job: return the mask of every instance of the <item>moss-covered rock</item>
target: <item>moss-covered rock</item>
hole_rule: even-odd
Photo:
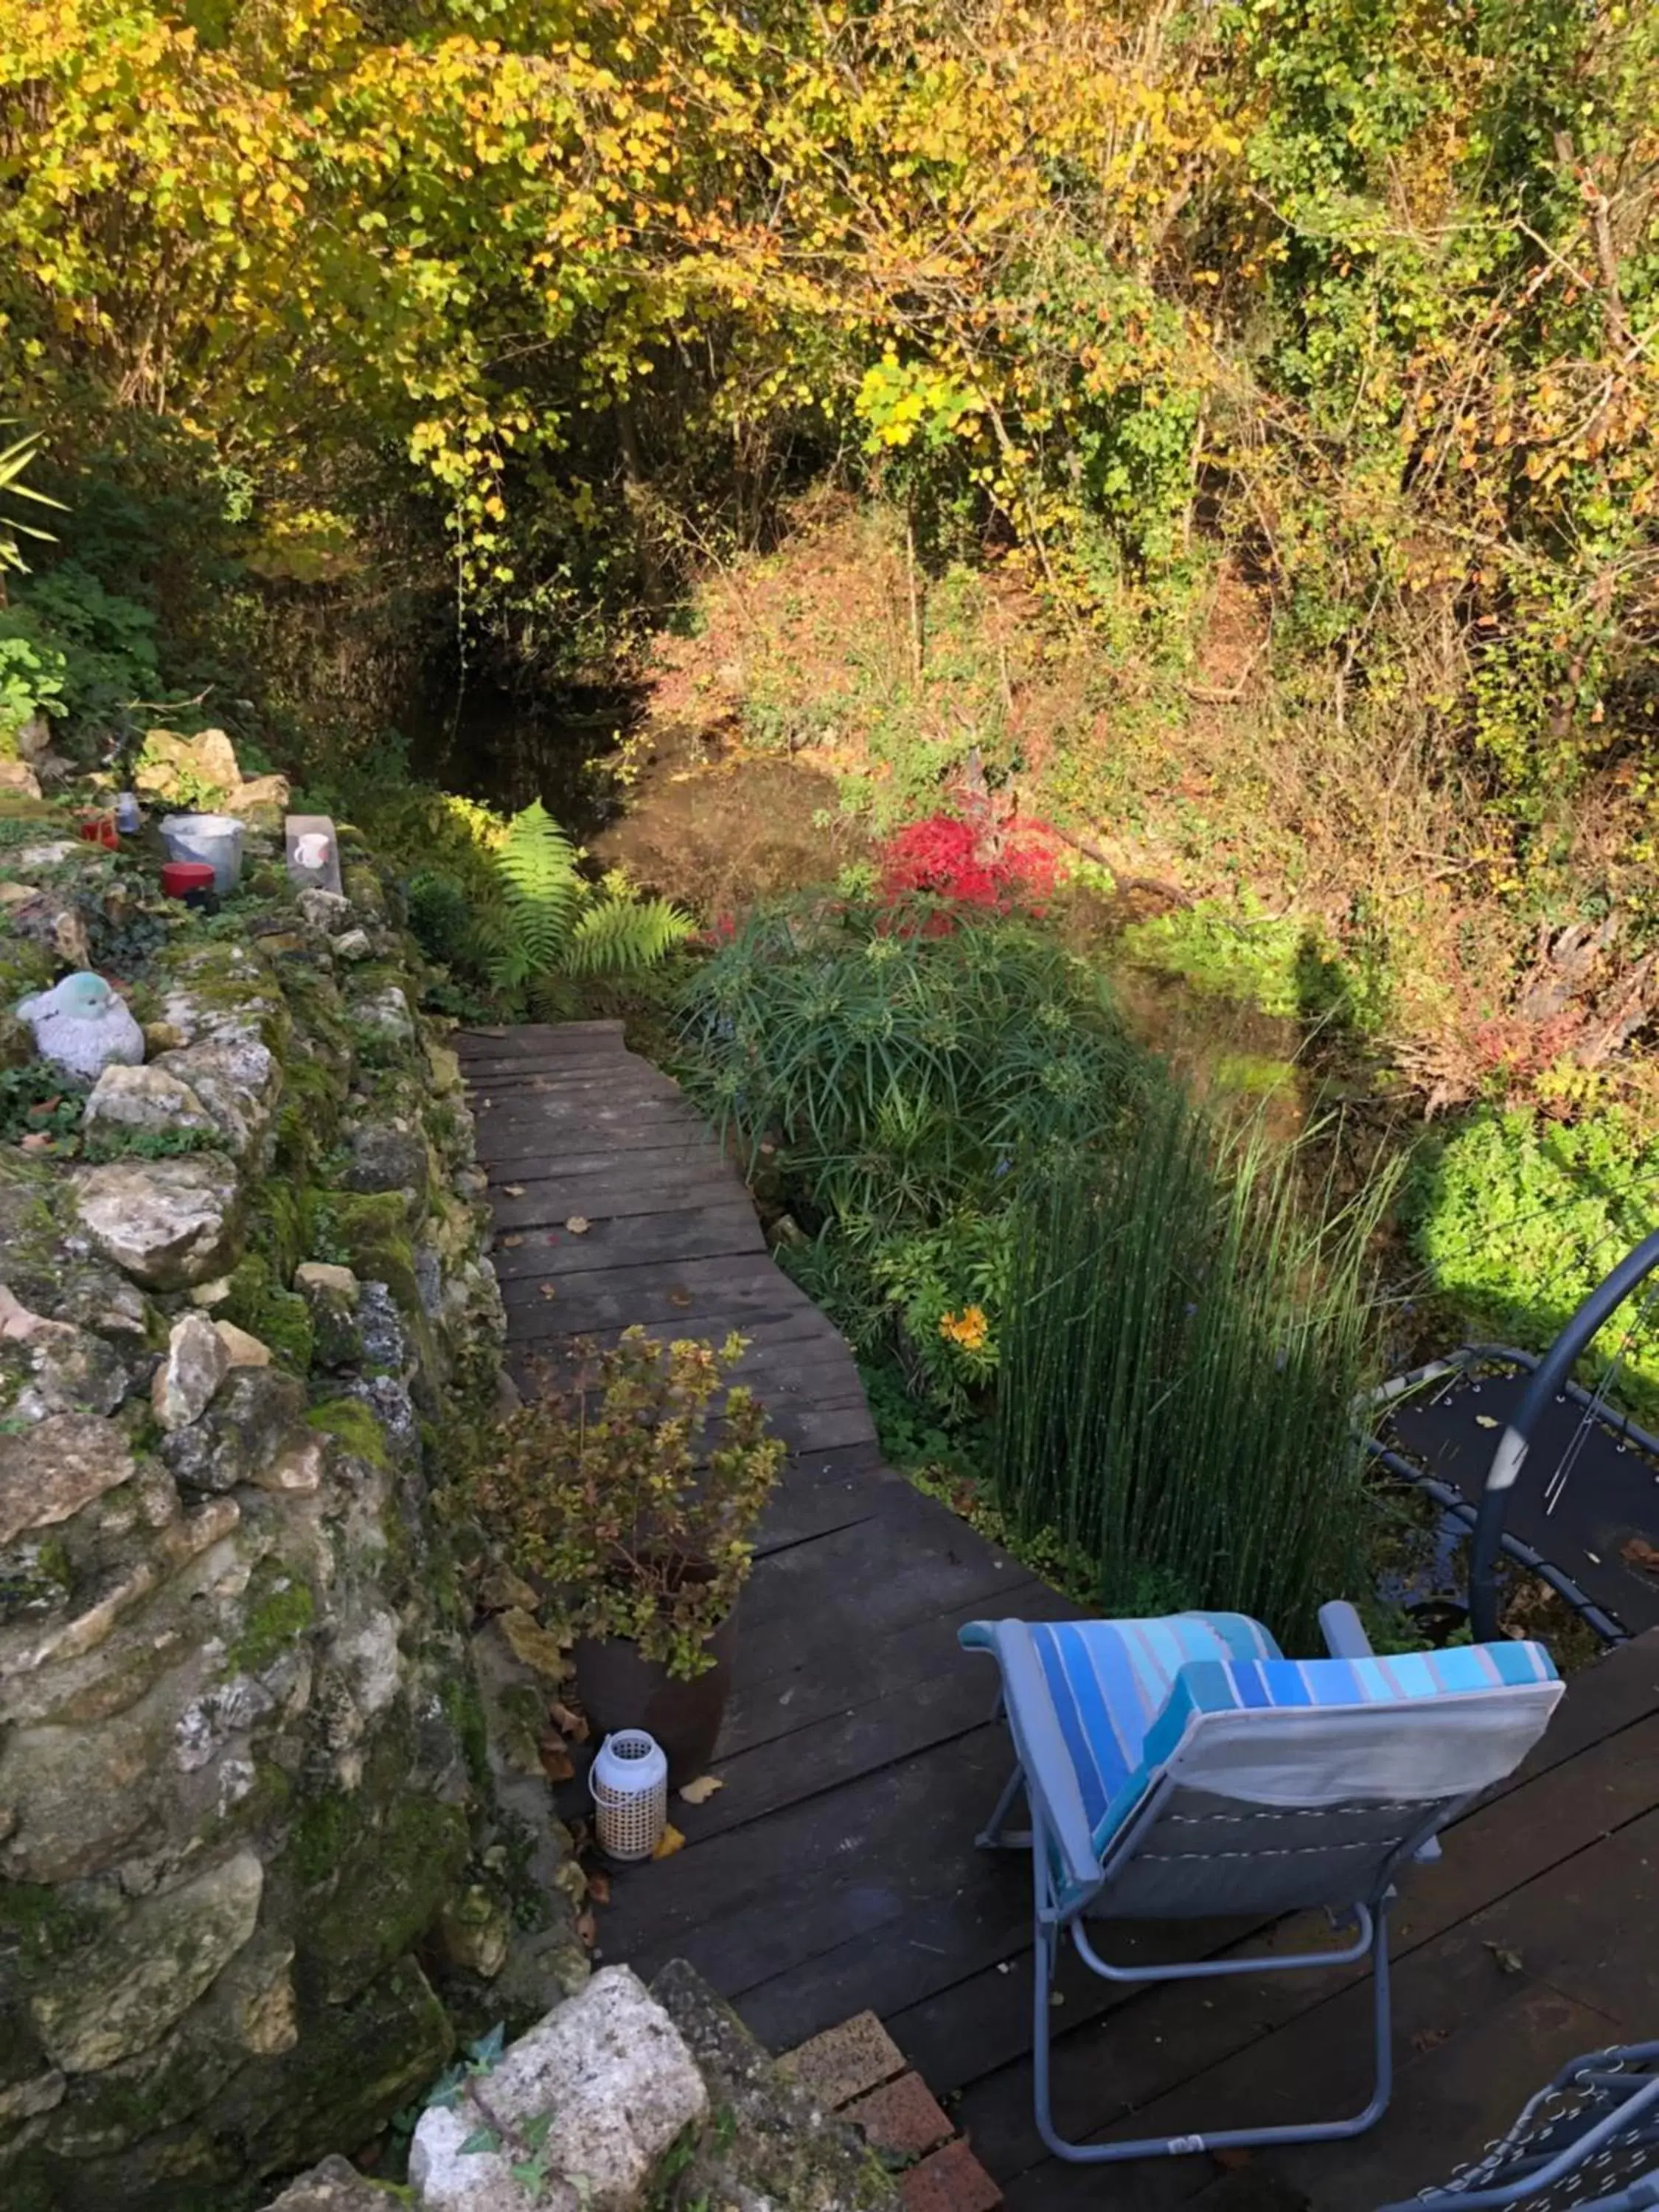
[[[212,921],[143,906],[118,855],[97,876],[155,952],[134,993],[154,1065],[165,1057],[215,1124],[205,1152],[93,1165],[0,1149],[0,1277],[26,1308],[64,1328],[0,1346],[0,1413],[103,1424],[122,1479],[63,1501],[66,1519],[13,1529],[0,1554],[0,2196],[7,2212],[240,2212],[270,2194],[264,2179],[368,2137],[444,2063],[452,2026],[414,1957],[417,1949],[471,2032],[538,2011],[586,1971],[560,1882],[572,1862],[538,1771],[518,1778],[543,1798],[532,1810],[505,1808],[465,1641],[471,1617],[429,1502],[492,1390],[501,1326],[475,1194],[455,1184],[472,1144],[458,1066],[422,1036],[417,970],[359,845],[351,858],[354,907],[313,916],[289,892],[275,842],[251,829],[242,896]],[[73,1194],[153,1170],[182,1202],[207,1174],[224,1199],[225,1236],[194,1232],[152,1266],[112,1201],[94,1231]],[[234,1366],[202,1407],[168,1398],[164,1434],[151,1400],[154,1362],[194,1311],[236,1326],[271,1352],[271,1365]],[[336,1316],[295,1285],[311,1261],[350,1263],[356,1294]],[[0,997],[52,981],[49,949],[0,945]],[[209,1911],[214,1884],[229,1881],[238,1913]]]
[[[314,1353],[314,1333],[310,1309],[305,1297],[279,1284],[263,1251],[247,1252],[228,1277],[229,1292],[219,1310],[228,1319],[266,1345],[283,1367],[301,1376],[310,1370]]]

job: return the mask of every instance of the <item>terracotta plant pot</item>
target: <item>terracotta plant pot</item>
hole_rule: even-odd
[[[729,1692],[737,1628],[735,1613],[729,1615],[708,1641],[716,1663],[691,1681],[672,1680],[663,1664],[642,1659],[638,1646],[628,1639],[578,1639],[573,1653],[579,1698],[597,1738],[623,1728],[643,1728],[659,1742],[667,1757],[671,1788],[678,1788],[705,1771],[714,1748]]]

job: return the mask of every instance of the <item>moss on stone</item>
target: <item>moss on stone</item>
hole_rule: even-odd
[[[490,1786],[488,1729],[482,1698],[471,1667],[459,1666],[445,1675],[440,1688],[440,1700],[445,1717],[460,1743],[471,1781],[479,1791],[488,1791]]]
[[[406,1318],[424,1320],[404,1201],[400,1193],[353,1194],[343,1192],[331,1194],[330,1206],[333,1233],[349,1263],[361,1279],[384,1282]]]
[[[320,1966],[329,2002],[345,2002],[424,1936],[459,1875],[470,1850],[470,1825],[463,1807],[408,1790],[385,1801],[379,1823],[361,1830],[329,1896],[307,1915],[304,1948]]]
[[[359,1399],[344,1397],[329,1400],[311,1408],[306,1417],[310,1426],[331,1436],[349,1455],[389,1471],[392,1464],[384,1429],[370,1407]]]
[[[289,1827],[286,1862],[302,1890],[316,1889],[330,1880],[349,1854],[367,1816],[362,1794],[337,1789],[319,1791],[307,1797],[296,1810]]]
[[[313,1355],[313,1328],[309,1308],[302,1295],[280,1286],[266,1258],[256,1251],[246,1254],[230,1275],[231,1295],[223,1310],[226,1317],[264,1343],[284,1367],[302,1376],[308,1371]]]
[[[61,1887],[20,1881],[0,1882],[0,1951],[13,1954],[15,1969],[22,1975],[37,1972],[58,1962],[99,1934],[108,1914]]]
[[[267,1559],[256,1568],[246,1595],[242,1631],[228,1655],[236,1671],[257,1674],[309,1629],[315,1617],[315,1598],[308,1583]]]

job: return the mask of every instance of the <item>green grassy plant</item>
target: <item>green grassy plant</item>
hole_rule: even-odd
[[[1375,1332],[1366,1275],[1366,1248],[1390,1188],[1383,1177],[1352,1207],[1303,1187],[1298,1158],[1250,1140],[1224,1147],[1212,1124],[1183,1098],[1170,1091],[1146,1103],[1132,1140],[1062,1168],[1023,1199],[1016,1222],[1000,1344],[993,1466],[994,1495],[1016,1531],[1055,1535],[1109,1610],[1139,1613],[1194,1604],[1239,1609],[1264,1619],[1291,1648],[1310,1648],[1319,1601],[1361,1591],[1367,1514],[1352,1404],[1375,1372]]]
[[[860,901],[817,901],[762,912],[696,970],[688,988],[684,1024],[686,1085],[724,1129],[735,1130],[755,1156],[763,1142],[778,1142],[784,1174],[854,1242],[870,1246],[895,1232],[937,1228],[965,1209],[1000,1208],[1042,1161],[1099,1141],[1120,1126],[1129,1097],[1156,1078],[1155,1065],[1127,1040],[1106,982],[1037,927],[1013,920],[967,916],[921,902],[900,911]]]

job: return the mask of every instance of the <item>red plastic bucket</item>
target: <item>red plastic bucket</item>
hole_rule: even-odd
[[[215,870],[210,863],[197,861],[167,861],[161,868],[161,888],[166,896],[183,899],[211,892],[215,884]]]

